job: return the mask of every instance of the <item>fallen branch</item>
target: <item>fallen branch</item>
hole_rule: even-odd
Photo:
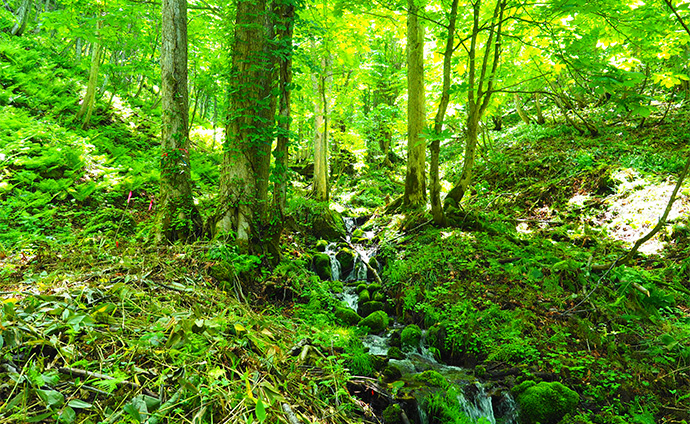
[[[664,211],[664,212],[655,226],[644,236],[638,240],[627,254],[613,262],[606,264],[592,265],[592,271],[601,271],[609,269],[619,265],[626,264],[634,257],[641,245],[648,241],[657,234],[666,223],[666,220],[676,199],[676,196],[690,168],[690,156],[689,156],[676,184]]]
[[[300,424],[300,423],[296,416],[289,405],[287,403],[283,403],[282,405],[282,409],[284,413],[290,424]]]

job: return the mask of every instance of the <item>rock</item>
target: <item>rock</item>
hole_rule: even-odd
[[[397,347],[390,347],[388,351],[388,357],[391,359],[401,360],[405,359],[405,356],[403,352]]]
[[[383,292],[379,291],[374,294],[373,299],[374,300],[379,302],[383,302],[385,299],[385,295]]]
[[[416,381],[424,383],[430,386],[439,387],[444,389],[448,387],[448,383],[444,376],[437,371],[433,370],[428,370],[419,374],[415,374],[413,378]]]
[[[359,324],[362,318],[353,310],[349,308],[345,307],[336,307],[335,312],[335,316],[343,323],[351,326],[355,326]]]
[[[348,274],[352,271],[356,254],[352,249],[346,247],[342,249],[336,254],[336,258],[339,262],[341,267],[341,273],[346,276]]]
[[[384,380],[388,381],[392,381],[400,379],[402,377],[402,373],[398,367],[394,365],[389,363],[386,367],[382,372],[382,373]]]
[[[328,240],[338,240],[346,236],[346,229],[341,215],[336,211],[329,209],[325,209],[320,211],[313,216],[312,227],[312,234],[317,237]]]
[[[342,281],[331,281],[329,285],[330,290],[334,293],[342,293],[344,289],[344,286]]]
[[[391,404],[384,410],[382,415],[384,424],[403,424],[402,414],[402,410],[400,404]]]
[[[516,395],[516,400],[520,407],[520,414],[521,422],[525,424],[556,424],[568,413],[574,411],[579,401],[579,395],[574,391],[565,386],[559,382],[541,382],[537,384],[534,381],[528,380],[513,388],[513,394]]]
[[[402,347],[401,340],[401,331],[399,330],[394,330],[391,334],[388,342],[389,346],[394,347],[400,348]]]
[[[360,316],[365,317],[369,316],[372,313],[378,311],[382,311],[385,305],[381,302],[375,301],[370,301],[362,304],[359,308],[359,312]]]
[[[362,292],[362,291],[367,289],[367,285],[363,283],[358,285],[356,291],[358,294]]]
[[[370,301],[371,299],[370,292],[366,289],[359,293],[358,304],[362,305],[363,304]]]
[[[382,288],[380,284],[376,283],[373,283],[368,286],[368,289],[371,294],[372,294],[376,292],[379,292],[381,289]]]
[[[421,340],[422,333],[420,328],[417,325],[413,324],[409,325],[402,330],[401,337],[401,344],[403,349],[410,350],[415,350],[419,347]]]
[[[317,251],[321,252],[325,252],[326,249],[328,245],[328,241],[322,239],[317,241],[315,246]]]
[[[313,264],[314,272],[323,280],[328,280],[332,278],[331,269],[330,258],[327,254],[323,253],[317,253],[313,258]]]
[[[372,334],[379,333],[386,329],[389,323],[389,319],[387,314],[382,311],[376,311],[360,321],[360,327],[369,327],[369,333]]]

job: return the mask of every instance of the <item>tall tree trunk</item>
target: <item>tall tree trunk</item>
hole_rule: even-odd
[[[501,53],[501,42],[503,18],[507,0],[496,0],[495,6],[489,27],[489,33],[485,43],[481,64],[478,63],[477,50],[482,41],[478,38],[484,25],[480,26],[481,0],[477,0],[473,5],[473,22],[468,59],[468,100],[467,104],[468,114],[466,123],[467,129],[467,136],[463,166],[461,176],[444,200],[444,207],[458,206],[472,182],[479,126],[479,122],[489,104],[498,67]]]
[[[514,104],[517,112],[522,121],[526,124],[530,124],[531,123],[531,119],[530,118],[524,110],[521,96],[515,92],[514,97]]]
[[[33,4],[33,0],[23,0],[20,6],[17,10],[16,17],[17,21],[11,30],[11,34],[17,36],[22,36],[25,31],[29,18],[30,13],[32,9]]]
[[[535,102],[535,110],[537,118],[536,122],[540,125],[544,125],[546,122],[546,120],[543,114],[543,112],[541,104],[541,95],[538,93],[534,93],[533,98]]]
[[[434,137],[430,145],[430,198],[432,215],[435,224],[441,226],[446,226],[447,222],[441,201],[440,194],[441,188],[440,183],[439,166],[440,142],[442,137],[443,123],[450,97],[451,67],[451,61],[453,53],[454,43],[454,36],[457,17],[458,0],[453,0],[451,7],[450,17],[443,64],[443,83],[442,94],[439,105],[434,124]]]
[[[240,0],[237,6],[235,32],[229,86],[228,117],[226,126],[223,165],[221,170],[219,212],[215,225],[215,230],[234,234],[236,242],[241,251],[264,253],[265,243],[262,232],[267,220],[266,218],[271,145],[274,137],[274,119],[276,104],[272,91],[274,87],[273,58],[269,41],[272,37],[272,26],[267,16],[266,0]]]
[[[97,20],[97,30],[96,39],[91,46],[92,57],[87,88],[81,107],[77,114],[76,119],[79,120],[83,117],[82,128],[88,128],[95,104],[95,99],[97,88],[97,82],[103,48],[100,42],[100,29],[102,25],[102,20]]]
[[[201,218],[193,203],[190,166],[188,116],[188,93],[187,80],[188,76],[187,61],[187,0],[162,0],[162,35],[161,58],[162,86],[162,119],[160,205],[159,217],[160,221],[158,240],[166,239],[170,241],[195,239],[199,234],[202,226]]]
[[[288,180],[288,149],[290,136],[291,110],[290,98],[292,81],[293,34],[295,11],[294,2],[284,0],[277,3],[275,12],[277,19],[276,29],[277,43],[279,47],[279,84],[280,92],[278,125],[277,144],[274,151],[275,163],[275,182],[273,203],[281,224],[284,222],[287,186]]]
[[[408,0],[407,27],[407,57],[408,73],[407,78],[408,100],[407,108],[408,122],[407,163],[403,206],[407,208],[419,208],[424,207],[426,199],[425,163],[426,159],[426,148],[425,141],[421,136],[425,123],[424,55],[424,27],[418,16],[420,7],[415,4],[415,0]]]
[[[327,80],[326,75],[327,60],[324,56],[322,60],[322,73],[316,77],[315,86],[316,94],[314,132],[315,130],[314,149],[314,180],[313,191],[315,199],[319,201],[329,201],[328,172],[328,129],[326,89]]]

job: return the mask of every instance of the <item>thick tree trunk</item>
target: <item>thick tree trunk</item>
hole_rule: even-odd
[[[158,240],[166,239],[170,241],[195,239],[199,234],[202,226],[201,218],[194,205],[192,194],[189,144],[187,69],[187,0],[162,0],[162,35],[161,58],[162,86],[162,113],[161,168],[159,224]]]
[[[543,114],[543,112],[541,104],[541,95],[538,93],[534,93],[533,97],[535,102],[535,110],[537,118],[537,124],[542,125],[546,124],[546,120]]]
[[[531,123],[531,119],[530,118],[524,110],[522,102],[522,99],[518,93],[514,94],[514,104],[517,112],[522,121],[526,124],[530,124]]]
[[[418,16],[420,8],[413,0],[408,0],[407,29],[407,55],[408,73],[407,77],[408,99],[407,109],[408,121],[407,163],[403,206],[407,208],[420,208],[425,206],[426,196],[425,166],[426,156],[426,144],[421,135],[425,124],[425,99],[424,76],[424,27]]]
[[[237,6],[235,31],[229,89],[228,116],[225,134],[224,156],[220,182],[219,214],[215,226],[216,231],[234,233],[236,242],[241,251],[263,252],[265,241],[261,235],[266,222],[266,218],[271,145],[274,137],[274,118],[276,103],[273,93],[273,57],[268,40],[272,37],[272,25],[267,21],[266,0],[240,0]]]
[[[275,11],[278,21],[276,27],[276,33],[280,50],[279,73],[279,84],[280,92],[278,126],[277,143],[274,153],[275,161],[274,171],[276,178],[273,201],[275,212],[279,215],[281,226],[284,221],[288,176],[287,172],[288,166],[288,150],[290,134],[291,112],[290,93],[291,95],[292,75],[293,33],[294,25],[295,8],[293,2],[283,1],[278,4]]]
[[[103,49],[100,40],[100,36],[99,32],[103,21],[99,20],[97,24],[97,32],[96,41],[92,42],[91,50],[92,54],[91,63],[87,88],[81,107],[77,114],[76,119],[79,120],[83,118],[82,124],[82,128],[87,128],[89,125],[95,104],[95,100],[97,88],[97,83],[102,53]]]
[[[317,99],[315,103],[315,115],[314,130],[315,134],[314,145],[314,180],[313,191],[315,199],[319,201],[329,201],[328,172],[328,128],[326,96],[326,75],[327,59],[322,59],[322,75],[317,75],[315,83],[315,93]]]
[[[443,83],[442,94],[435,119],[434,128],[434,137],[430,145],[430,193],[431,211],[435,225],[446,226],[447,222],[441,201],[440,194],[441,190],[439,170],[439,166],[440,144],[442,136],[443,124],[450,98],[451,66],[454,44],[454,36],[457,17],[458,0],[453,0],[451,7],[450,17],[443,64]]]
[[[11,30],[11,34],[17,36],[22,36],[25,31],[29,18],[30,13],[32,9],[33,4],[33,0],[23,0],[20,6],[17,10],[16,17],[17,21]]]

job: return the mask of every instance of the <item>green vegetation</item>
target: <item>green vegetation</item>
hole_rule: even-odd
[[[0,423],[398,423],[420,424],[419,406],[430,424],[487,422],[489,400],[500,424],[511,414],[512,397],[519,407],[517,422],[530,424],[683,423],[690,421],[690,193],[687,141],[690,91],[688,9],[685,1],[620,2],[547,1],[536,4],[501,0],[393,3],[204,1],[174,2],[184,8],[187,56],[166,50],[171,28],[161,23],[161,12],[170,13],[172,3],[7,0],[0,9]],[[171,59],[180,66],[175,77],[164,76],[160,64]],[[367,269],[354,269],[367,256]]]

